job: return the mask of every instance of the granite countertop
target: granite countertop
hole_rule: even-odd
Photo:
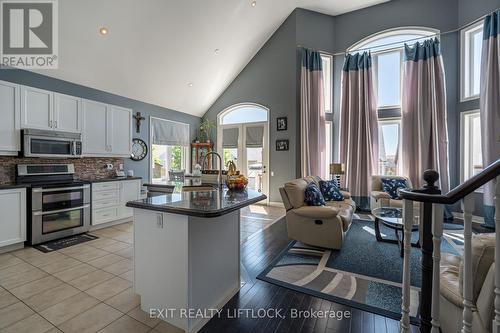
[[[244,191],[232,191],[225,188],[219,189],[199,191],[181,192],[175,192],[170,194],[166,194],[135,201],[130,201],[125,205],[129,207],[163,212],[208,218],[221,216],[244,207],[268,198],[261,193],[251,189],[247,189]]]
[[[8,183],[3,183],[5,184],[0,184],[0,190],[12,189],[19,188],[30,188],[31,186],[30,184],[26,184]]]
[[[105,177],[103,178],[85,178],[79,179],[79,180],[90,183],[110,182],[114,181],[118,181],[133,180],[142,179],[142,177]]]

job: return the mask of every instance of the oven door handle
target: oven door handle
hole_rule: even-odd
[[[41,192],[53,192],[65,190],[76,190],[90,188],[90,186],[89,184],[85,184],[87,185],[72,187],[53,188],[41,189],[43,188],[36,188],[32,189],[32,192],[40,193]]]
[[[37,216],[42,215],[59,213],[76,210],[85,209],[90,207],[90,205],[89,204],[81,206],[64,209],[48,211],[39,211],[33,212],[33,215]]]

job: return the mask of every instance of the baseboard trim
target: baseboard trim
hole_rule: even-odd
[[[10,252],[24,248],[24,242],[19,242],[21,243],[11,244],[0,248],[0,254],[1,254],[5,253]]]
[[[108,222],[96,225],[91,225],[90,230],[91,231],[93,231],[109,227],[116,225],[121,224],[128,222],[132,222],[133,221],[133,217],[128,217]]]
[[[270,206],[284,208],[284,204],[281,202],[269,202],[268,205]]]
[[[484,218],[480,216],[477,216],[473,215],[472,218],[472,222],[478,224],[483,224],[484,222]],[[452,212],[453,217],[456,218],[463,219],[463,213],[457,212]]]

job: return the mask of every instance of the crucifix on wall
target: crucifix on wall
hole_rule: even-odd
[[[142,116],[141,112],[137,112],[133,117],[136,121],[136,133],[140,133],[140,129],[141,121],[145,120],[145,117]]]

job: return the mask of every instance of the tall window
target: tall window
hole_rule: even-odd
[[[400,119],[385,119],[379,121],[379,173],[385,175],[398,175],[399,173],[398,165],[400,152]]]
[[[163,183],[169,180],[169,171],[180,171],[189,169],[189,143],[190,139],[189,132],[189,125],[187,124],[151,117],[151,165],[151,179],[152,183]]]
[[[480,114],[479,110],[473,110],[475,111],[463,112],[461,116],[461,141],[462,159],[461,157],[462,164],[461,166],[462,182],[481,172],[483,168],[482,162],[481,133]]]
[[[324,108],[326,113],[332,113],[332,55],[321,53],[322,63],[323,80],[324,92]]]
[[[373,58],[374,83],[377,96],[379,125],[379,174],[384,175],[400,174],[401,165],[399,156],[401,136],[400,126],[402,102],[402,79],[404,43],[413,44],[435,35],[438,31],[432,28],[396,28],[367,37],[349,48],[349,52],[357,52],[370,51]]]
[[[333,125],[332,102],[332,63],[333,59],[331,55],[323,53],[321,54],[322,62],[323,79],[324,93],[324,109],[326,114],[325,135],[326,144],[325,149],[325,161],[326,165],[325,169],[327,174],[320,176],[323,178],[328,178],[329,170],[330,163],[332,163],[333,131]]]
[[[478,23],[468,28],[461,31],[461,99],[464,100],[479,98],[480,86],[480,80],[481,58],[483,34],[483,26],[482,22],[478,22]]]

